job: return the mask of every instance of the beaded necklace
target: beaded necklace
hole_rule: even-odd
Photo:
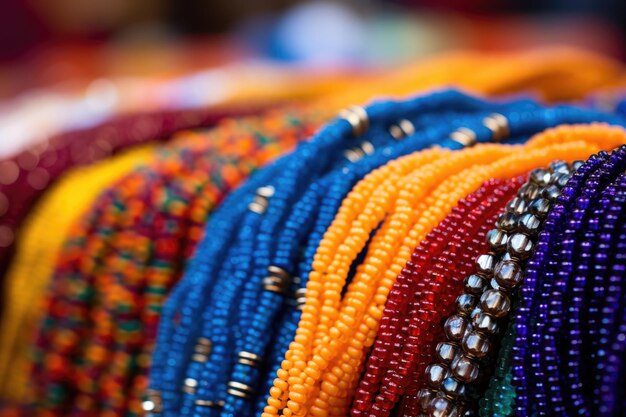
[[[529,181],[507,205],[507,209],[498,219],[497,228],[490,232],[488,240],[491,251],[478,257],[476,261],[477,275],[466,282],[465,293],[457,299],[457,311],[447,319],[444,327],[447,341],[437,346],[437,360],[426,368],[426,377],[429,387],[421,390],[419,396],[421,409],[429,415],[454,416],[471,407],[472,393],[467,387],[479,377],[483,366],[479,361],[487,356],[496,338],[499,322],[506,317],[511,307],[510,295],[519,285],[524,276],[522,270],[535,245],[534,238],[538,233],[553,201],[557,198],[570,176],[573,169],[565,163],[551,164],[549,171],[539,169],[532,172]]]
[[[298,374],[297,367],[302,372],[303,368],[306,364],[303,360],[299,350],[303,348],[305,343],[307,344],[311,341],[320,340],[323,336],[319,333],[316,335],[312,333],[310,323],[304,323],[308,325],[303,326],[303,322],[315,321],[320,314],[312,312],[317,309],[311,303],[312,310],[307,311],[306,306],[303,314],[296,338],[296,342],[292,342],[290,350],[286,356],[287,360],[283,362],[283,370],[278,372],[279,378],[275,382],[275,388],[271,393],[272,397],[268,402],[268,406],[265,411],[269,415],[276,414],[278,409],[283,409],[283,414],[300,413],[302,412],[301,406],[307,402],[306,398],[307,390],[300,387],[304,381],[303,376],[292,376]],[[314,352],[313,360],[309,364],[306,370],[307,380],[316,380],[312,375],[320,375],[319,369],[324,369],[328,364],[328,360],[333,357],[336,351],[334,347],[340,345],[341,342],[337,339],[333,339],[333,335],[329,340],[327,335],[325,338],[329,344],[328,347],[319,347],[316,349],[318,353]],[[360,326],[360,331],[363,336],[358,334],[352,337],[350,330],[358,326],[351,324],[349,317],[342,315],[343,323],[338,323],[335,331],[331,328],[331,332],[338,332],[346,338],[353,339],[362,340],[367,344],[369,330],[367,329],[375,330],[376,318],[372,316],[371,320],[366,317],[364,318],[365,322]],[[343,357],[342,361],[346,361],[348,368],[336,366],[333,372],[327,374],[329,379],[327,382],[331,385],[326,385],[327,390],[332,388],[331,380],[340,379],[337,383],[340,387],[340,391],[346,392],[350,392],[346,385],[345,378],[343,380],[336,375],[346,369],[354,369],[358,367],[359,356],[362,353],[354,352],[355,357],[348,353]],[[326,406],[326,401],[318,396],[310,409],[311,412],[321,412]],[[311,273],[311,280],[307,289],[307,294],[310,290],[316,295],[320,292],[320,288],[313,278],[315,274]],[[320,321],[322,329],[329,328],[327,324],[331,319],[324,316],[324,311],[322,310]],[[287,396],[284,391],[286,387],[293,384],[297,391],[289,394],[289,403],[286,402]],[[354,247],[343,252],[350,256],[346,259],[350,259],[358,253],[360,249]],[[336,249],[327,245],[331,242],[326,243],[323,241],[319,248],[324,248],[324,252],[333,253]],[[383,304],[387,289],[381,289],[382,293],[379,290],[378,302]],[[378,222],[376,219],[369,219],[372,221],[364,228],[367,230]],[[459,184],[451,183],[448,188],[456,190],[463,187],[458,187]],[[424,230],[424,224],[418,223],[417,228],[418,233]],[[337,407],[330,412],[333,413],[337,410],[337,414],[341,414],[341,408]],[[372,246],[376,243],[375,239],[370,246],[369,252],[373,251]],[[392,244],[393,236],[385,243]],[[356,277],[350,285],[354,288],[355,284]],[[318,268],[322,266],[314,263],[314,268]],[[378,314],[374,310],[370,310],[370,314]],[[386,282],[392,283],[392,276]],[[321,388],[323,392],[326,386],[322,384]],[[341,270],[342,266],[337,265],[334,269],[338,268]],[[327,273],[326,277],[327,283],[330,277]],[[352,361],[352,365],[350,365],[351,359],[356,359],[357,362]],[[398,224],[397,228],[401,228],[402,224]],[[392,216],[387,218],[387,221],[394,217]],[[385,230],[385,224],[380,230]],[[315,305],[321,304],[318,300]],[[321,254],[320,249],[318,249],[318,254]],[[369,328],[368,323],[374,328]],[[333,397],[328,397],[330,402]],[[460,181],[459,176],[455,180]],[[287,371],[292,368],[296,368],[291,371]],[[332,379],[329,375],[335,375]],[[431,211],[426,213],[432,214],[432,209]],[[316,273],[320,273],[320,271],[313,271]],[[441,191],[445,190],[448,191],[445,187]],[[464,186],[469,186],[466,182]],[[339,284],[339,289],[343,286]],[[335,394],[334,398],[339,398]],[[476,177],[472,178],[471,175],[469,178],[475,179]],[[327,264],[326,260],[322,263]],[[350,288],[347,293],[350,294]],[[382,232],[381,235],[386,236]],[[427,218],[431,217],[427,215]]]
[[[460,106],[466,105],[464,106],[471,108],[472,106],[483,105],[480,101],[466,97],[454,92],[446,92],[434,97],[429,97],[428,100],[423,98],[416,100],[412,103],[409,103],[413,106],[412,110],[414,114],[420,111],[427,111],[429,107],[436,109],[439,108],[445,108],[447,107],[445,103],[452,101],[453,102],[459,103],[459,99],[465,98],[465,104],[461,100]],[[375,139],[371,140],[375,143],[369,146],[377,146],[379,145]],[[218,298],[223,300],[222,293],[218,293]],[[384,110],[384,105],[379,105],[380,110]],[[213,312],[215,308],[209,308],[208,311]],[[271,196],[273,202],[277,196]],[[376,114],[377,109],[374,107],[374,114]],[[212,360],[216,358],[222,359],[218,357],[213,357]],[[404,103],[405,108],[409,106]],[[277,207],[282,207],[279,203]],[[216,363],[220,363],[222,361],[216,361]],[[273,188],[277,189],[280,187],[275,187]],[[212,259],[208,257],[204,259]],[[210,326],[215,328],[218,326]],[[293,172],[290,169],[290,174]],[[216,342],[212,341],[213,345]],[[383,132],[388,135],[386,131]],[[186,303],[187,306],[190,303]],[[361,123],[357,121],[356,123]],[[391,139],[390,137],[387,141]]]
[[[571,388],[566,382],[559,383],[558,368],[543,369],[544,364],[554,363],[559,356],[577,355],[581,347],[576,347],[570,352],[557,351],[554,333],[555,325],[562,320],[558,311],[563,290],[566,286],[572,263],[566,261],[570,247],[576,241],[574,237],[564,242],[568,245],[564,250],[557,249],[563,233],[572,234],[563,222],[576,223],[585,210],[580,208],[579,204],[587,205],[589,193],[600,192],[597,187],[624,170],[623,149],[612,154],[609,162],[606,154],[601,154],[590,159],[581,169],[585,169],[576,183],[569,184],[565,194],[546,227],[546,232],[542,237],[542,244],[528,269],[529,285],[522,294],[522,306],[515,318],[515,329],[518,333],[529,336],[520,339],[513,346],[514,380],[518,388],[517,410],[524,410],[528,407],[545,412],[553,407],[555,412],[562,413],[567,409],[571,413],[570,404],[576,403],[576,410],[586,410],[589,405],[589,397],[585,400],[580,393],[581,377],[576,374],[578,364],[575,357],[571,359],[572,369],[561,374],[577,380]],[[598,243],[599,256],[595,261],[598,266],[598,273],[603,274],[606,269],[606,253],[604,246],[610,244],[601,240]],[[555,402],[546,401],[546,380],[553,381],[553,387]],[[556,298],[554,305],[550,304],[549,310],[545,302],[546,292],[552,290]],[[534,333],[526,333],[531,319],[536,321]],[[527,308],[529,302],[537,305],[539,310],[536,314]],[[536,371],[538,375],[528,375],[524,368],[529,365]],[[573,300],[576,304],[572,307],[575,311],[582,300],[579,296]],[[538,399],[539,403],[528,401],[529,394]],[[579,284],[579,280],[571,280],[570,286]],[[547,279],[538,281],[537,276],[544,277],[544,270]],[[565,269],[554,269],[560,266],[562,261]],[[545,342],[538,337],[545,334]],[[541,266],[541,276],[536,274]],[[547,349],[540,354],[537,349]],[[608,223],[615,220],[608,216]],[[536,380],[538,386],[530,386]],[[560,343],[570,343],[567,339]],[[582,188],[585,183],[589,189]],[[577,330],[574,337],[581,332]],[[559,258],[553,259],[557,253]],[[547,262],[548,267],[542,267]],[[603,324],[597,323],[600,328]]]
[[[580,274],[587,275],[588,288],[593,288],[592,295],[586,290],[587,296],[591,298],[586,319],[581,321],[584,331],[571,334],[570,338],[577,338],[576,347],[568,339],[558,355],[563,357],[576,353],[585,352],[586,359],[594,362],[583,375],[574,375],[570,372],[561,372],[562,375],[576,377],[571,386],[584,389],[584,394],[577,399],[571,394],[564,393],[570,385],[567,381],[558,382],[565,395],[572,399],[565,404],[577,404],[574,413],[578,414],[582,407],[588,408],[590,402],[594,402],[594,408],[602,415],[613,415],[619,401],[620,388],[617,379],[621,372],[619,363],[620,351],[624,351],[624,343],[619,341],[619,325],[614,324],[614,318],[619,316],[619,299],[621,278],[619,272],[624,265],[615,257],[609,257],[608,254],[619,253],[619,248],[624,246],[623,237],[619,238],[617,223],[624,217],[626,176],[620,175],[617,180],[601,191],[601,196],[597,199],[592,214],[581,232],[577,246],[579,250],[574,264],[579,277],[569,282],[584,281]],[[515,389],[512,385],[511,358],[516,341],[514,330],[515,322],[512,322],[499,355],[497,369],[499,376],[490,382],[490,387],[481,403],[481,416],[489,416],[495,413],[505,416],[511,415],[514,409]],[[580,169],[587,168],[600,159],[595,156]],[[598,355],[597,352],[609,352],[611,348],[615,349],[616,355],[607,354]],[[576,366],[579,360],[569,358],[566,363]],[[548,380],[555,389],[556,381],[552,375]],[[532,258],[541,258],[544,254],[538,250]],[[607,335],[601,339],[605,346],[600,347],[600,333]],[[602,327],[607,324],[614,329],[608,331]],[[570,190],[577,189],[573,184],[567,184]],[[611,266],[606,264],[610,258],[613,262]],[[539,412],[550,412],[548,407]],[[600,312],[604,312],[605,318],[601,317]],[[565,196],[559,200],[565,202]],[[578,312],[580,308],[571,308]],[[610,287],[611,283],[619,285]],[[605,377],[607,384],[602,383]],[[606,364],[600,365],[603,360]]]
[[[351,412],[353,416],[364,415],[387,415],[406,389],[409,396],[415,376],[421,377],[423,370],[415,369],[418,352],[413,351],[419,346],[421,352],[432,349],[426,347],[430,340],[437,339],[428,333],[440,321],[433,315],[444,316],[450,309],[459,290],[454,288],[455,283],[449,275],[455,273],[461,275],[469,273],[473,266],[472,261],[484,245],[483,238],[488,230],[490,220],[504,203],[508,201],[519,185],[519,180],[506,182],[492,181],[485,183],[478,190],[459,202],[458,206],[434,229],[426,237],[415,250],[391,289],[380,324],[377,338],[367,362],[365,374],[360,381]],[[411,408],[405,400],[404,409]],[[387,387],[377,394],[381,387]],[[412,293],[420,296],[411,297]]]

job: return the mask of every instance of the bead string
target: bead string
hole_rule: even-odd
[[[509,313],[511,306],[511,295],[522,281],[525,262],[532,253],[536,237],[549,210],[575,169],[564,163],[552,163],[548,171],[541,169],[533,171],[528,182],[521,188],[516,197],[507,204],[507,209],[498,219],[497,228],[492,230],[486,238],[492,251],[478,257],[476,263],[478,273],[475,286],[472,278],[466,282],[466,292],[457,299],[457,312],[448,318],[444,327],[447,341],[437,346],[437,361],[427,367],[426,376],[430,388],[425,388],[419,393],[421,410],[432,416],[457,416],[471,406],[466,387],[485,372],[479,361],[487,356],[496,339],[500,323]]]
[[[278,403],[277,403],[273,405],[271,403],[269,404],[270,408],[266,409],[266,410],[270,416],[273,412],[273,409],[271,407],[279,408],[275,406],[279,405],[283,405]],[[322,355],[323,354],[327,356],[331,356],[332,354],[328,348],[321,348]],[[323,364],[326,363],[327,359],[322,357],[319,356],[321,355],[316,355],[315,358],[318,361]],[[300,360],[298,355],[298,359],[292,361],[290,357],[290,353],[288,352],[287,356],[287,360],[295,365],[298,363],[297,360]],[[297,377],[294,376],[292,382],[296,385],[301,384],[301,380],[303,382],[302,375],[299,380],[296,380]],[[292,399],[291,407],[289,408],[298,408],[299,406],[298,402],[297,402]],[[287,374],[282,375],[281,376],[279,371],[279,373],[279,379],[286,381],[287,381]],[[312,289],[317,292],[317,289],[309,284],[309,286],[307,289],[307,293]],[[277,396],[278,392],[274,392],[273,394],[272,392],[272,397],[278,399],[278,397],[282,397],[282,395],[278,395]],[[305,316],[307,312],[306,310],[307,308],[305,305],[305,310],[303,316],[302,315],[302,320],[307,320]],[[304,392],[300,392],[299,391],[298,396],[300,396],[300,401],[303,402],[302,399],[303,394],[304,396]],[[320,317],[321,326],[325,326],[324,321],[323,323],[324,317]],[[305,337],[305,342],[308,337],[312,337],[306,335],[301,332],[301,335]],[[359,251],[355,248],[352,253],[353,253],[353,255]],[[384,303],[384,294],[381,301],[381,304]],[[385,230],[385,225],[383,225],[381,230]],[[354,280],[351,285],[352,286],[356,285]],[[349,336],[351,335],[347,334],[343,336],[346,337],[351,337]],[[375,323],[377,319],[373,318],[371,318],[375,321],[372,323]],[[292,349],[297,346],[292,344]],[[317,315],[313,314],[309,315],[314,317]],[[313,368],[308,372],[314,372]],[[296,397],[297,399],[297,396],[293,395],[294,396],[290,395],[290,397]],[[322,248],[324,242],[319,246]],[[298,342],[298,345],[302,345],[302,343]],[[298,411],[292,410],[290,411],[292,412],[296,412]],[[350,294],[350,288],[347,293]],[[374,241],[373,240],[372,245],[376,242]],[[370,247],[370,251],[372,251],[371,245]],[[316,268],[315,262],[314,264],[314,268]],[[301,326],[300,325],[299,330],[303,327]],[[287,366],[291,365],[287,362]],[[311,279],[311,282],[314,282],[313,279]],[[357,278],[354,279],[358,279],[358,274],[357,273]],[[317,364],[314,366],[319,366],[319,364]],[[318,273],[320,272],[318,271],[314,271]],[[310,277],[313,278],[313,274]],[[339,343],[336,340],[335,343]],[[413,246],[415,245],[413,241]],[[318,341],[319,339],[320,335],[319,337],[318,335]],[[283,410],[283,414],[284,412],[286,410]],[[323,386],[322,384],[322,388],[323,390]],[[296,388],[300,390],[300,389],[296,387]],[[320,350],[319,347],[318,350]]]
[[[485,235],[481,228],[487,227],[485,220],[493,216],[493,212],[510,199],[515,190],[514,184],[489,181],[474,193],[459,202],[459,204],[445,220],[437,226],[415,250],[390,291],[375,343],[366,365],[366,372],[359,385],[350,415],[357,416],[367,413],[380,416],[389,414],[415,373],[420,376],[422,372],[415,372],[415,353],[407,351],[428,342],[427,332],[437,320],[432,314],[445,315],[453,301],[445,303],[445,294],[454,294],[452,282],[447,279],[452,270],[469,270],[473,265],[473,255],[480,249],[473,242],[483,242],[475,235]],[[467,236],[472,237],[472,242],[462,243]],[[463,257],[453,263],[449,261],[457,257]],[[381,386],[387,388],[377,394]],[[432,306],[435,299],[437,307]]]

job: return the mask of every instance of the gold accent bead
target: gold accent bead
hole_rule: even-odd
[[[476,142],[477,138],[475,132],[467,128],[462,127],[450,134],[450,138],[465,147],[473,146]]]
[[[369,119],[366,111],[363,107],[357,106],[352,106],[347,109],[342,110],[339,114],[339,117],[344,119],[348,121],[352,127],[353,134],[356,136],[360,136],[366,132],[369,126]]]
[[[251,399],[256,394],[253,388],[245,384],[235,381],[229,381],[228,386],[227,393],[231,395],[246,399]]]
[[[489,129],[492,133],[492,141],[499,142],[506,138],[509,134],[508,120],[502,114],[496,113],[492,113],[483,120],[483,125]]]
[[[257,367],[257,368],[261,366],[263,362],[263,358],[262,357],[251,352],[241,351],[238,355],[238,363],[249,366],[253,367]]]
[[[389,130],[390,134],[397,140],[403,139],[404,137],[414,135],[415,131],[414,125],[407,119],[401,119],[397,125],[392,125]]]

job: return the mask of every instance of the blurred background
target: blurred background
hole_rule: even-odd
[[[325,70],[377,67],[396,64],[450,49],[508,50],[547,44],[563,44],[580,46],[623,59],[626,30],[626,2],[619,0],[549,0],[538,2],[515,0],[359,0],[349,1],[241,0],[3,0],[0,18],[0,97],[8,97],[38,86],[83,81],[100,77],[145,76],[171,76],[198,69],[246,60],[261,60]]]
[[[256,0],[3,0],[0,21],[0,143],[0,156],[8,156],[29,141],[35,130],[49,133],[90,126],[114,114],[173,108],[197,107],[228,102],[244,90],[247,100],[257,96],[267,98],[275,85],[283,86],[295,74],[307,73],[307,80],[363,72],[380,71],[442,52],[457,50],[508,51],[548,45],[568,45],[580,47],[618,59],[624,59],[626,32],[626,2],[619,0],[550,0],[539,2],[515,0],[364,0],[342,1]]]

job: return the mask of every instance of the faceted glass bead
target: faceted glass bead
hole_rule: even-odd
[[[545,186],[549,183],[550,179],[550,172],[544,169],[540,168],[532,171],[530,175],[530,180],[536,184],[540,186]]]
[[[428,383],[434,388],[440,388],[442,383],[444,379],[448,377],[449,371],[447,367],[443,365],[437,364],[432,364],[427,367],[426,372]]]
[[[465,385],[456,379],[451,377],[446,377],[443,381],[441,385],[444,392],[449,395],[455,397],[463,397],[465,394]]]
[[[498,284],[503,287],[507,289],[512,289],[519,285],[523,278],[523,274],[521,268],[516,261],[508,260],[510,261],[501,261],[496,265],[494,273],[495,278]]]
[[[541,226],[541,221],[538,217],[530,213],[526,213],[520,217],[518,224],[522,232],[531,236],[536,236],[540,230]]]
[[[430,416],[435,417],[460,417],[460,408],[456,405],[454,401],[445,397],[438,396],[432,399],[427,410]]]
[[[457,312],[464,314],[469,314],[472,310],[476,304],[477,300],[473,295],[467,294],[462,294],[457,298],[456,302]]]
[[[476,263],[477,267],[479,273],[486,275],[490,275],[493,273],[493,269],[495,265],[495,256],[492,254],[482,254],[476,259]]]
[[[476,295],[481,294],[486,286],[485,280],[481,277],[477,275],[471,275],[466,277],[464,281],[465,286],[465,290],[469,293]]]
[[[483,334],[479,333],[475,331],[467,332],[463,339],[463,347],[465,351],[475,357],[480,358],[484,356],[489,352],[490,348],[490,342],[487,336]]]
[[[549,201],[544,198],[539,198],[532,201],[529,208],[530,212],[540,218],[545,218],[549,211],[551,206]]]
[[[501,252],[506,249],[506,247],[508,236],[506,233],[496,228],[490,231],[487,236],[487,241],[491,248],[493,250],[497,253]]]
[[[478,376],[479,372],[479,368],[478,364],[464,354],[459,353],[452,362],[451,366],[451,370],[454,376],[464,383],[469,383],[474,381]]]
[[[457,315],[451,315],[447,320],[444,326],[445,333],[451,340],[460,341],[464,334],[467,324],[467,320],[463,316]]]
[[[509,239],[508,244],[508,250],[512,256],[518,259],[525,260],[532,254],[533,244],[529,237],[521,233],[517,233],[512,235]]]
[[[483,294],[481,298],[481,306],[484,311],[498,318],[506,316],[509,311],[511,306],[511,302],[508,296],[504,292],[500,290],[490,289]]]
[[[438,358],[443,362],[449,364],[454,358],[458,352],[460,348],[456,345],[448,342],[442,342],[437,345],[436,350]]]
[[[537,185],[531,182],[527,182],[519,189],[518,194],[519,196],[524,198],[528,200],[531,200],[535,198],[539,195],[540,189]]]
[[[525,199],[518,197],[514,197],[507,205],[507,211],[515,215],[521,215],[527,210],[528,204]]]
[[[502,214],[498,219],[496,225],[498,228],[506,232],[510,232],[515,228],[517,221],[517,216],[512,213],[507,211]]]

